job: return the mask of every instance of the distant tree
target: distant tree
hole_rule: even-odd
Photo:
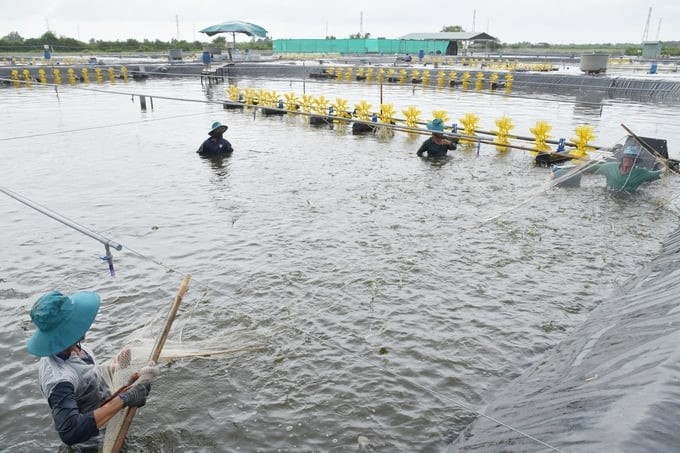
[[[140,48],[141,47],[141,43],[135,39],[127,39],[124,44],[125,49],[130,50],[136,50]]]
[[[183,40],[179,41],[174,39],[168,42],[157,40],[152,41],[145,39],[141,42],[134,39],[129,39],[122,41],[105,41],[92,38],[87,43],[79,41],[73,38],[57,37],[51,31],[38,38],[23,39],[15,31],[4,38],[0,38],[0,52],[42,52],[44,44],[50,45],[55,52],[99,53],[104,52],[166,52],[170,48],[177,48],[187,51],[199,51],[209,43],[199,41],[189,42]],[[271,38],[257,39],[253,38],[250,42],[237,43],[237,48],[244,49],[272,50],[272,42]],[[219,36],[213,40],[212,45],[225,45],[227,41],[226,36]]]
[[[18,32],[10,32],[10,33],[2,38],[2,40],[9,42],[18,43],[24,42],[24,38],[20,36]]]
[[[444,26],[441,31],[442,32],[463,32],[465,31],[462,26],[458,25],[453,25],[455,26]]]
[[[224,47],[226,46],[226,40],[225,36],[219,36],[215,38],[214,38],[212,42],[213,45]]]
[[[670,41],[672,42],[666,42],[663,44],[662,53],[668,56],[680,56],[680,43]]]
[[[41,37],[37,39],[45,44],[49,44],[52,45],[57,44],[57,43],[59,39],[55,34],[50,31],[46,31]]]
[[[236,48],[243,50],[247,49],[260,50],[271,50],[273,46],[271,38],[265,38],[257,39],[253,38],[248,42],[236,43]]]
[[[59,52],[65,51],[69,52],[76,51],[80,51],[86,48],[87,44],[72,38],[62,37],[57,37],[51,32],[47,32],[39,38],[30,38],[23,41],[23,43],[16,43],[25,51],[42,51],[44,46],[45,45],[49,45],[54,51]]]
[[[354,34],[350,34],[349,39],[369,39],[370,37],[370,33],[366,32],[368,33],[366,33],[362,35],[359,33]]]
[[[328,40],[335,40],[336,38],[335,36],[331,35],[330,36],[326,36],[325,39]]]

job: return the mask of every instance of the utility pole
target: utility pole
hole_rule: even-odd
[[[648,39],[649,25],[652,11],[652,7],[649,8],[649,9],[647,18],[642,38],[642,43],[646,42]]]
[[[360,23],[359,38],[363,38],[363,11],[361,11],[360,14]]]
[[[179,25],[178,15],[176,15],[176,40],[178,41],[180,40],[180,36]]]
[[[476,10],[473,10],[473,14],[472,29],[472,30],[470,31],[475,32],[476,13]]]

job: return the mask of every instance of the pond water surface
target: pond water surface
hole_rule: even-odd
[[[678,176],[668,175],[631,196],[608,194],[600,177],[584,176],[580,189],[550,188],[549,170],[533,166],[533,156],[522,150],[500,152],[490,145],[460,147],[444,162],[423,161],[414,155],[424,135],[354,136],[349,127],[315,128],[300,116],[266,117],[251,110],[225,110],[218,104],[160,99],[164,96],[202,101],[226,99],[225,85],[203,88],[196,77],[95,85],[97,89],[155,96],[152,109],[141,113],[138,97],[64,87],[0,89],[0,154],[3,164],[1,185],[123,245],[123,251],[113,251],[117,276],[109,277],[101,244],[4,195],[0,196],[1,238],[0,298],[3,304],[0,380],[3,386],[0,443],[5,451],[58,450],[59,441],[37,384],[37,361],[24,348],[33,328],[27,312],[43,291],[92,289],[101,293],[103,304],[86,342],[103,358],[111,357],[144,323],[164,317],[185,273],[193,279],[178,318],[184,342],[232,347],[255,346],[265,348],[212,359],[181,359],[162,371],[147,404],[136,417],[128,438],[133,451],[142,451],[436,451],[442,449],[519,374],[583,322],[598,303],[651,259],[678,223]],[[527,135],[538,119],[550,122],[555,137],[571,138],[578,124],[592,124],[598,145],[611,145],[625,136],[623,122],[641,135],[668,139],[672,158],[680,156],[680,106],[609,99],[549,94],[506,96],[490,93],[393,85],[383,88],[383,99],[400,110],[416,105],[425,121],[436,108],[447,111],[452,123],[469,111],[480,116],[480,129],[493,130],[496,117],[512,117],[518,135]],[[238,86],[308,94],[379,104],[380,92],[376,85],[241,78]],[[216,119],[230,126],[225,136],[236,149],[230,158],[209,160],[194,153]]]

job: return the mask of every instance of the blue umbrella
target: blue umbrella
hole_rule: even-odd
[[[221,33],[231,33],[235,36],[235,33],[242,33],[251,36],[265,38],[267,35],[267,30],[260,26],[248,22],[240,21],[229,21],[210,26],[199,31],[210,36]]]

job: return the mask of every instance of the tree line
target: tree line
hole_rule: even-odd
[[[58,36],[48,31],[38,38],[29,38],[25,39],[16,32],[12,32],[0,39],[0,53],[24,53],[43,52],[45,44],[49,46],[52,51],[58,53],[89,53],[93,54],[107,52],[165,52],[169,49],[180,49],[187,52],[200,51],[207,47],[217,47],[224,48],[226,44],[225,36],[219,36],[208,42],[177,40],[173,39],[169,41],[153,40],[146,40],[141,41],[134,39],[108,41],[91,39],[88,43],[73,38]],[[238,49],[272,50],[272,43],[269,38],[254,39],[249,42],[237,42],[234,46]]]
[[[47,44],[52,51],[58,53],[83,53],[87,54],[106,53],[141,53],[150,52],[161,53],[166,52],[170,49],[180,49],[186,52],[199,52],[208,47],[215,47],[224,48],[227,42],[225,36],[219,36],[208,42],[179,40],[173,39],[169,41],[153,40],[146,40],[141,41],[134,39],[108,41],[91,39],[88,43],[69,37],[57,36],[52,32],[48,31],[38,38],[22,38],[18,32],[12,32],[0,39],[0,53],[41,53]],[[576,52],[603,51],[626,56],[637,56],[641,54],[641,46],[633,44],[557,44],[524,42],[514,43],[495,42],[487,50],[500,51],[505,50],[509,51],[556,52],[563,53]],[[247,49],[272,51],[272,39],[264,38],[235,43],[235,48],[243,50]],[[663,43],[662,55],[672,57],[680,57],[680,41],[668,41]],[[461,26],[444,26],[441,32],[460,32],[464,31]],[[361,35],[357,33],[349,36],[355,39],[367,39],[371,36],[368,32]],[[327,36],[326,39],[335,39],[335,36]]]

